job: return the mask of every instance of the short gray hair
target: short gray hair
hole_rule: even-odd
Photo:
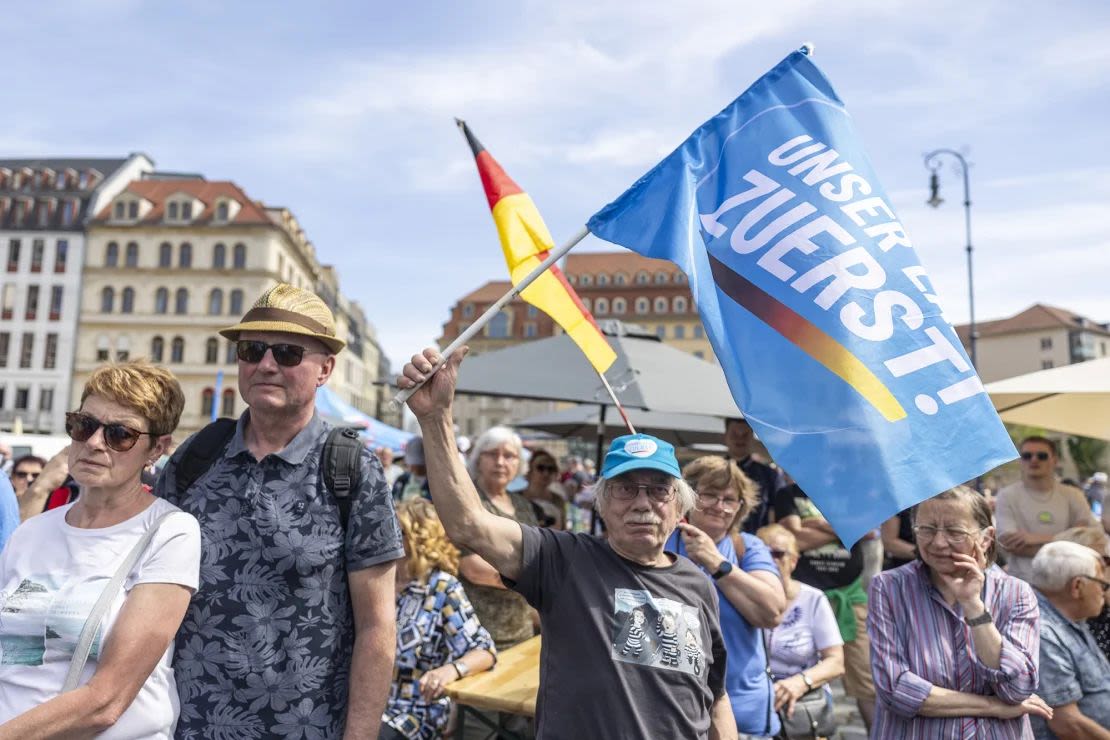
[[[1048,593],[1057,593],[1063,591],[1073,578],[1083,576],[1094,577],[1098,571],[1099,555],[1094,549],[1072,542],[1062,541],[1053,541],[1042,546],[1032,561],[1031,583],[1040,591]]]
[[[696,495],[694,491],[686,481],[681,478],[672,478],[670,479],[676,490],[676,499],[679,505],[680,515],[685,516],[695,506]],[[595,498],[595,507],[599,510],[609,502],[610,490],[614,479],[600,478],[594,488]]]
[[[472,446],[467,456],[467,470],[473,480],[477,480],[479,459],[483,452],[503,445],[507,443],[514,447],[521,462],[523,462],[524,452],[522,440],[511,428],[504,426],[496,426],[489,429],[479,436]]]

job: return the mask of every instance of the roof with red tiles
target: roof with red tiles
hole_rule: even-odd
[[[669,261],[647,258],[628,250],[607,252],[585,252],[568,254],[564,271],[571,276],[586,273],[596,274],[604,272],[611,274],[623,272],[631,276],[642,270],[652,274],[659,272],[670,274],[680,271],[678,267]]]
[[[261,203],[254,201],[237,185],[230,181],[211,181],[192,178],[177,179],[153,179],[132,181],[122,192],[133,194],[151,202],[153,206],[146,215],[134,223],[143,224],[163,223],[166,200],[181,192],[190,195],[203,203],[203,209],[190,220],[189,224],[200,224],[213,221],[217,199],[226,198],[239,202],[240,208],[235,217],[221,224],[249,225],[256,224],[269,225],[273,223]],[[104,223],[110,221],[112,204],[110,203],[93,219],[93,223]]]
[[[1065,309],[1038,303],[1012,316],[1006,318],[977,323],[976,330],[980,338],[985,337],[1032,331],[1040,331],[1052,329],[1087,330],[1099,334],[1110,336],[1110,331],[1105,323],[1093,320]],[[965,324],[954,327],[961,340],[967,342],[969,334],[969,325]]]

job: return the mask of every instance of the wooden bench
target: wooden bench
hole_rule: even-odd
[[[446,693],[458,707],[458,727],[454,737],[461,737],[466,721],[470,719],[489,726],[489,721],[475,710],[496,711],[534,718],[539,684],[539,665],[541,637],[536,636],[498,654],[497,663],[492,670],[463,678],[447,686]],[[498,732],[498,737],[517,739],[517,734],[490,726],[490,730]]]

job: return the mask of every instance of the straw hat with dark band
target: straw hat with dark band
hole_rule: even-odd
[[[220,335],[232,341],[238,341],[241,332],[248,331],[289,333],[312,337],[322,342],[333,353],[339,353],[347,343],[336,336],[335,322],[332,312],[316,294],[281,283],[266,291],[236,325],[219,331]]]

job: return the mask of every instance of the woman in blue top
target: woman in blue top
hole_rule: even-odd
[[[715,582],[718,593],[721,626],[728,652],[726,684],[739,732],[744,736],[769,737],[780,731],[779,720],[772,710],[773,687],[766,672],[767,662],[759,628],[774,626],[786,607],[786,601],[778,570],[765,544],[755,536],[739,531],[743,521],[758,506],[758,490],[733,461],[708,455],[690,463],[683,471],[684,478],[697,493],[696,505],[669,540],[666,549],[688,557],[700,566]]]

